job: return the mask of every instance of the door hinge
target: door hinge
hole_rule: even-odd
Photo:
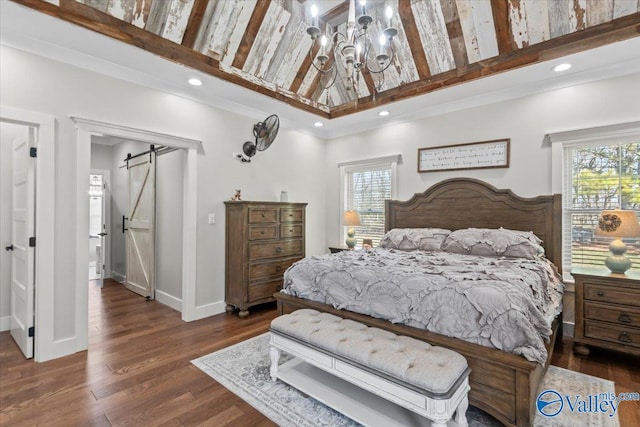
[[[34,337],[35,333],[35,327],[31,326],[33,327],[29,327],[28,332],[28,337]]]
[[[30,157],[35,158],[37,157],[37,148],[35,147],[31,147],[30,150]]]
[[[29,247],[35,247],[36,245],[36,238],[34,237],[30,237],[29,240]]]

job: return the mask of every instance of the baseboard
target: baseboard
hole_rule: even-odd
[[[208,317],[219,314],[225,312],[226,303],[224,301],[216,302],[195,307],[190,314],[189,318],[185,318],[185,313],[183,313],[182,319],[185,321],[193,321]]]
[[[111,274],[111,278],[116,281],[121,283],[125,281],[126,280],[126,276],[115,271],[112,271]]]
[[[4,317],[0,317],[0,332],[7,331],[11,329],[11,316],[2,316]]]
[[[179,312],[183,311],[182,310],[182,300],[171,295],[167,293],[156,289],[155,292],[155,299],[159,302],[168,306]]]

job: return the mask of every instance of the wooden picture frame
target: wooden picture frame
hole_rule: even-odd
[[[418,173],[452,170],[471,169],[504,168],[509,168],[510,148],[510,138],[484,141],[461,144],[422,148],[418,149],[417,166]]]

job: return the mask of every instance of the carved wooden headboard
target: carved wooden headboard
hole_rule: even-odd
[[[454,230],[466,228],[497,228],[501,227],[517,230],[532,231],[543,240],[546,257],[554,263],[560,271],[562,265],[561,244],[561,195],[541,196],[533,198],[521,198],[508,189],[497,189],[491,185],[479,180],[468,178],[454,178],[437,183],[422,193],[415,194],[409,201],[386,200],[386,218],[385,227],[387,231],[393,228],[413,228],[434,227]]]

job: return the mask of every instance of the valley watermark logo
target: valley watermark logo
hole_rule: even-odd
[[[606,414],[610,417],[615,416],[618,408],[622,401],[640,401],[640,393],[636,392],[622,392],[617,395],[612,392],[607,392],[583,396],[579,395],[562,395],[557,391],[552,389],[548,389],[539,394],[536,401],[536,406],[539,413],[546,417],[555,417],[565,410],[572,412],[583,413],[599,413]]]

